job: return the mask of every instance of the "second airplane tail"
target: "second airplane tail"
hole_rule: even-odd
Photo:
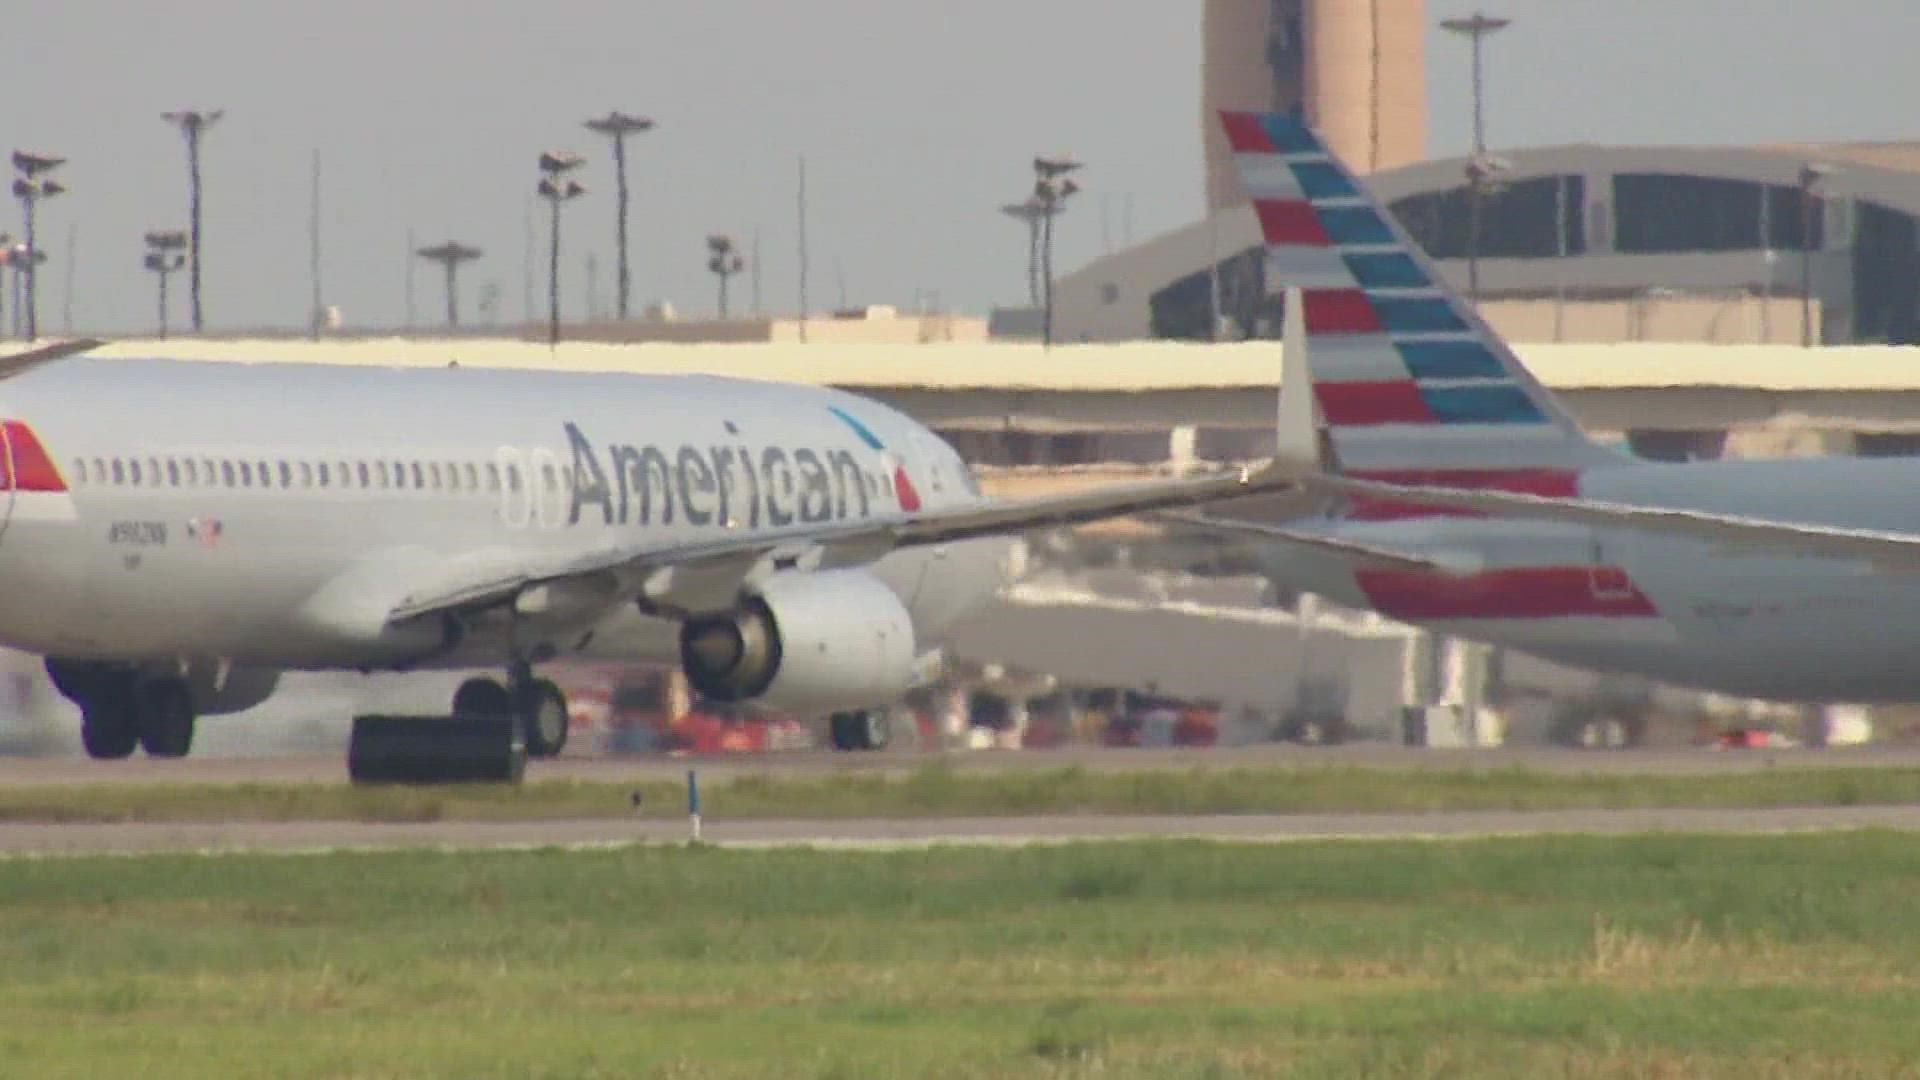
[[[1269,285],[1299,289],[1315,401],[1325,428],[1326,463],[1355,478],[1407,485],[1494,489],[1560,497],[1577,495],[1580,471],[1626,460],[1592,442],[1504,344],[1446,285],[1418,247],[1307,124],[1288,115],[1227,112],[1221,118],[1265,239]],[[1361,517],[1404,516],[1413,507],[1358,504],[1349,512]]]

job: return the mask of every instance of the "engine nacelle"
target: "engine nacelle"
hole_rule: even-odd
[[[774,574],[757,593],[734,610],[693,616],[681,624],[681,664],[695,692],[717,701],[757,700],[783,710],[814,714],[890,704],[914,685],[916,644],[911,617],[897,595],[874,576],[859,570]]]

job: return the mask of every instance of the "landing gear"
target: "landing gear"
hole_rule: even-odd
[[[840,751],[872,751],[884,749],[890,740],[891,732],[890,718],[884,710],[861,710],[833,714],[829,720],[830,741],[834,749]]]
[[[81,662],[50,659],[46,666],[57,690],[82,708],[82,747],[94,759],[124,759],[138,746],[153,758],[181,758],[190,751],[197,717],[193,696],[187,682],[176,674],[144,676],[136,666],[101,662]]]
[[[550,680],[527,678],[516,679],[513,689],[493,679],[479,678],[467,680],[456,691],[452,710],[456,718],[514,718],[521,724],[528,755],[537,758],[557,756],[565,746],[569,732],[568,704],[562,691]]]
[[[85,687],[79,699],[82,709],[82,744],[89,757],[100,760],[123,759],[131,755],[139,741],[139,731],[132,703],[131,680],[101,679]]]
[[[568,738],[568,713],[565,695],[551,681],[532,678],[526,664],[516,664],[510,672],[510,684],[483,677],[466,680],[456,690],[451,705],[451,717],[356,716],[347,754],[349,774],[356,783],[520,782],[528,758],[557,756]]]
[[[473,678],[465,681],[457,688],[452,704],[452,712],[455,719],[489,717],[506,717],[512,714],[512,698],[506,687],[496,680],[485,678]]]
[[[134,708],[140,745],[150,757],[177,758],[186,756],[190,751],[195,729],[195,713],[191,694],[184,680],[172,676],[140,681],[133,689]]]
[[[567,742],[570,722],[568,702],[559,687],[549,680],[539,679],[522,684],[516,696],[516,713],[522,722],[528,753],[531,757],[544,758],[558,756]]]

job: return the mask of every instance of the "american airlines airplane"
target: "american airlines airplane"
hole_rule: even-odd
[[[84,748],[95,758],[186,755],[198,716],[242,710],[267,698],[282,670],[504,669],[507,678],[465,681],[450,706],[454,717],[517,717],[528,754],[555,755],[567,741],[567,703],[534,666],[561,655],[676,660],[705,697],[834,716],[837,744],[872,745],[869,709],[892,701],[925,676],[942,631],[1001,586],[1019,531],[1280,489],[1290,482],[1261,470],[1115,486],[1062,497],[1000,502],[983,497],[959,456],[927,429],[879,403],[830,389],[709,377],[571,374],[471,369],[391,370],[84,358],[84,341],[44,348],[0,362],[0,645],[41,653],[56,687],[82,708]]]
[[[1268,279],[1286,287],[1279,460],[1318,501],[1318,512],[1277,525],[1209,520],[1211,526],[1261,537],[1272,577],[1291,587],[1416,624],[1593,669],[1630,673],[1743,696],[1803,702],[1920,700],[1920,461],[1847,458],[1649,463],[1591,442],[1508,349],[1446,285],[1415,244],[1310,127],[1288,116],[1228,112],[1222,118],[1268,248]]]

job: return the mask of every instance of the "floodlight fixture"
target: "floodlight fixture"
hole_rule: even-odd
[[[560,336],[561,209],[564,203],[585,194],[587,188],[564,174],[581,166],[585,161],[579,154],[563,150],[547,150],[538,155],[538,166],[543,175],[536,187],[536,193],[550,203],[549,327],[549,344],[557,346]]]
[[[1483,96],[1483,43],[1485,38],[1511,24],[1512,19],[1475,12],[1471,17],[1443,19],[1439,25],[1447,31],[1469,38],[1471,45],[1473,150],[1476,154],[1484,152],[1486,147],[1484,125]]]
[[[462,244],[450,239],[440,244],[416,249],[416,255],[442,265],[445,279],[447,322],[449,328],[458,327],[458,300],[457,277],[460,265],[478,258],[483,254],[482,249]]]
[[[200,146],[203,134],[224,116],[224,109],[202,110],[194,109],[169,111],[162,114],[162,118],[180,129],[186,145],[189,180],[189,225],[190,247],[189,266],[192,324],[196,332],[202,331],[204,324],[204,313],[202,303],[202,184]]]
[[[652,119],[622,113],[614,109],[604,117],[589,120],[584,123],[589,130],[610,137],[615,167],[616,193],[617,314],[624,322],[629,316],[631,285],[628,233],[629,192],[626,167],[626,136],[645,133],[656,125]]]

